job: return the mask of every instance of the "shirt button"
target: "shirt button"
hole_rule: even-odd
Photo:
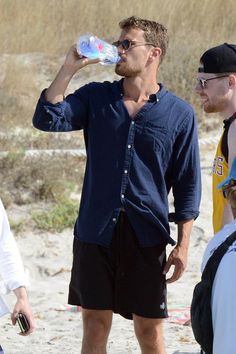
[[[132,148],[131,147],[131,145],[128,145],[128,149]]]
[[[121,196],[121,197],[123,200],[125,196],[124,195],[123,193]]]
[[[133,125],[136,123],[133,121],[130,123]]]
[[[127,174],[129,172],[126,170],[124,170],[124,173]]]
[[[116,222],[116,218],[111,219],[114,221],[112,222]]]

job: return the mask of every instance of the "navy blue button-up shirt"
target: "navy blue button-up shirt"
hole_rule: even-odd
[[[123,93],[123,79],[119,81],[87,84],[65,98],[63,102],[52,104],[45,101],[43,92],[39,99],[33,119],[34,126],[41,130],[51,132],[59,132],[83,129],[87,154],[87,160],[79,213],[75,226],[75,236],[82,241],[106,246],[110,244],[114,227],[118,218],[120,209],[124,208],[139,240],[140,245],[144,247],[170,243],[174,245],[174,241],[170,236],[168,217],[169,210],[168,203],[168,194],[172,186],[175,211],[172,218],[177,222],[192,219],[198,217],[201,189],[199,155],[196,121],[194,112],[190,105],[166,90],[162,85],[156,95],[151,95],[149,100],[138,112],[132,120],[122,99]]]

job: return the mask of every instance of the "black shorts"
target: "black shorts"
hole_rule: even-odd
[[[112,241],[109,248],[98,245],[79,241],[76,237],[74,238],[73,253],[73,263],[69,288],[69,294],[68,303],[74,305],[79,305],[86,309],[103,310],[111,310],[115,313],[119,313],[126,318],[131,319],[133,314],[148,318],[167,318],[166,287],[166,281],[165,277],[162,273],[166,260],[166,245],[164,244],[153,247],[140,247],[134,231],[127,217],[126,213],[121,212],[113,233]]]

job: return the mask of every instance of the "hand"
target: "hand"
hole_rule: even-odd
[[[74,74],[78,70],[87,65],[91,64],[95,64],[99,62],[100,60],[99,58],[95,59],[90,59],[78,54],[75,43],[69,50],[66,56],[65,63],[64,61],[64,66],[73,69]]]
[[[167,283],[171,283],[177,281],[182,275],[187,265],[187,249],[185,248],[181,248],[181,247],[177,245],[172,251],[169,256],[164,268],[163,274],[167,274],[172,266],[174,266],[174,270],[172,276],[166,280]]]
[[[12,324],[14,325],[16,324],[16,320],[20,312],[26,316],[30,326],[29,330],[25,333],[20,333],[20,335],[25,336],[26,336],[33,332],[35,325],[33,315],[29,303],[26,291],[26,289],[22,287],[15,289],[14,291],[17,297],[17,301],[14,307],[13,312],[11,316]]]
[[[236,209],[236,180],[232,179],[230,181],[228,185],[223,186],[223,191],[224,195],[228,200],[232,208]]]

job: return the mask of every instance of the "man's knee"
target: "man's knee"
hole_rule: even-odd
[[[83,310],[83,318],[84,336],[88,338],[88,337],[93,339],[93,342],[97,342],[102,341],[108,337],[110,331],[112,320],[112,312],[110,311],[87,310],[86,310]]]
[[[134,326],[136,335],[141,347],[151,347],[153,348],[158,347],[162,347],[164,343],[163,340],[163,320],[161,319],[156,320],[150,319],[143,319],[139,317],[139,318],[134,319]]]
[[[163,340],[163,335],[162,331],[161,331],[155,327],[145,327],[147,328],[142,328],[137,331],[136,332],[136,333],[138,340],[144,344],[149,345],[156,345],[158,342]]]

